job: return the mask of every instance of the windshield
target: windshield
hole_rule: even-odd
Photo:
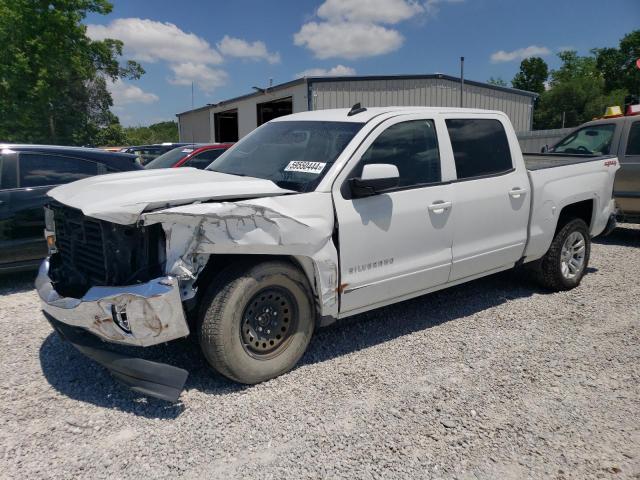
[[[615,128],[615,124],[604,124],[584,127],[570,134],[558,143],[549,151],[553,153],[561,153],[591,155],[604,155],[609,154]]]
[[[211,164],[207,169],[223,173],[261,178],[272,181],[282,188],[303,192],[312,191],[317,185],[343,150],[364,124],[351,122],[301,121],[278,121],[266,124],[245,137]]]
[[[145,169],[169,168],[176,164],[180,160],[188,155],[195,150],[191,147],[186,147],[182,146],[182,147],[175,148],[159,156],[150,162],[146,166],[145,164]]]

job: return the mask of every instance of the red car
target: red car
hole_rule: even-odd
[[[200,169],[204,169],[208,166],[224,152],[234,144],[231,143],[221,143],[217,144],[196,144],[179,147],[171,150],[161,155],[145,165],[145,169],[188,167]]]

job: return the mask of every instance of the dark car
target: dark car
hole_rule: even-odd
[[[161,143],[163,144],[142,145],[125,147],[120,150],[123,153],[128,153],[136,155],[142,165],[145,165],[159,156],[175,148],[190,145],[189,143]]]
[[[224,152],[234,144],[231,143],[222,143],[218,144],[198,144],[181,147],[176,148],[165,153],[145,165],[146,169],[190,167],[200,169],[204,169],[208,166]]]
[[[67,183],[87,177],[102,174],[142,169],[134,155],[108,152],[99,149],[30,145],[0,145],[0,272],[12,271],[36,267],[47,254],[47,248],[44,239],[44,220],[43,207],[46,202],[46,192],[54,186]]]

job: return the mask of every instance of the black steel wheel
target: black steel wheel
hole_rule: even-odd
[[[240,328],[243,344],[248,353],[259,359],[266,359],[278,354],[287,344],[297,326],[297,319],[298,315],[296,302],[287,290],[279,287],[268,287],[255,294],[249,301],[243,315],[243,321]]]
[[[216,371],[231,379],[242,383],[255,384],[275,377],[293,368],[305,351],[314,330],[316,314],[313,305],[313,296],[306,277],[295,265],[285,261],[269,261],[252,265],[240,264],[233,266],[216,278],[207,290],[202,300],[198,328],[200,346],[207,361]]]

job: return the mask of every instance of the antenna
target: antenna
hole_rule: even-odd
[[[194,108],[194,81],[192,81],[191,84],[191,101],[192,111]],[[191,134],[192,132],[192,144],[195,144],[194,130],[192,126]]]
[[[461,57],[460,58],[460,89],[460,108],[464,107],[463,106],[464,84],[464,62],[465,58],[463,56]]]
[[[352,116],[358,114],[367,110],[364,106],[363,108],[359,102],[355,104],[354,104],[351,109],[348,113],[347,116]]]

